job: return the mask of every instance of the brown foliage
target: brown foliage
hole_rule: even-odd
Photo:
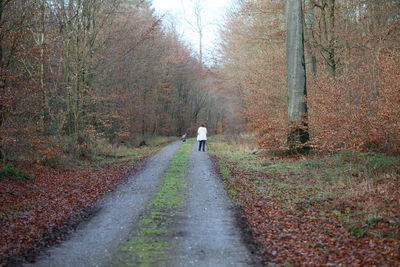
[[[31,181],[15,181],[1,176],[0,183],[0,201],[1,205],[0,216],[0,241],[0,265],[5,263],[7,258],[20,256],[24,256],[46,245],[50,242],[60,242],[63,236],[58,234],[59,230],[74,216],[81,213],[106,192],[111,191],[120,180],[133,171],[132,166],[127,163],[100,167],[91,167],[67,166],[65,170],[57,169],[35,163],[21,162],[18,167],[27,172],[35,179]]]
[[[335,150],[340,149],[375,150],[399,153],[400,141],[400,71],[400,64],[397,53],[393,51],[381,51],[375,66],[370,63],[362,63],[350,73],[336,76],[315,77],[312,82],[313,86],[308,98],[310,109],[310,125],[312,125],[313,145],[320,149]]]
[[[226,27],[222,33],[224,41],[221,47],[222,60],[221,73],[226,87],[230,88],[230,93],[236,97],[241,97],[237,101],[242,114],[248,122],[247,126],[250,131],[255,131],[259,137],[259,146],[279,148],[286,141],[287,125],[287,104],[286,97],[285,46],[283,36],[284,28],[282,24],[284,20],[282,5],[279,1],[240,1],[239,7],[230,14]]]
[[[307,1],[316,4],[306,8],[307,30],[306,55],[309,114],[308,124],[313,147],[323,150],[372,150],[398,153],[399,141],[399,52],[396,44],[399,40],[399,21],[398,14],[400,7],[399,2],[385,1],[379,4],[375,1],[366,1],[362,4],[358,1],[323,1]],[[264,148],[285,149],[288,134],[285,57],[285,47],[283,3],[276,1],[250,1],[239,1],[227,21],[226,28],[222,33],[224,40],[221,46],[221,67],[225,84],[230,87],[233,93],[240,96],[242,114],[246,118],[248,130],[257,133],[260,146]],[[313,59],[315,69],[311,72]]]
[[[358,266],[396,266],[400,265],[399,228],[388,216],[373,223],[374,232],[358,237],[351,233],[351,226],[339,216],[332,216],[332,211],[336,210],[341,214],[345,214],[345,207],[349,208],[348,212],[357,213],[358,209],[370,203],[381,204],[380,214],[386,216],[390,214],[398,219],[400,215],[398,209],[392,206],[398,207],[399,190],[398,190],[399,176],[388,179],[383,178],[373,186],[373,190],[356,191],[358,195],[353,192],[353,199],[347,199],[341,196],[344,190],[337,187],[330,200],[323,199],[317,200],[318,189],[309,185],[315,184],[315,180],[308,176],[300,177],[296,174],[286,174],[286,181],[281,178],[282,174],[269,173],[245,170],[237,162],[231,162],[223,165],[229,169],[229,173],[225,178],[225,186],[229,192],[234,192],[233,196],[240,204],[242,211],[246,217],[248,225],[252,230],[253,236],[266,265],[272,263],[282,266],[288,264],[295,266],[329,266],[333,265]],[[340,205],[340,199],[346,200]],[[280,158],[274,158],[281,163]]]
[[[106,137],[111,142],[130,142],[148,135],[179,135],[195,127],[199,120],[209,120],[209,127],[212,133],[225,117],[219,106],[217,98],[210,94],[214,87],[211,73],[205,65],[202,69],[192,50],[186,46],[174,28],[163,25],[163,17],[156,16],[148,1],[129,2],[109,0],[99,1],[90,0],[86,1],[32,1],[2,1],[0,20],[0,147],[2,159],[39,158],[36,150],[47,150],[59,143],[62,153],[77,154],[93,142],[99,136]],[[70,141],[65,145],[64,140]]]

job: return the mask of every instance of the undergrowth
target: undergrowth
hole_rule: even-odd
[[[400,244],[400,195],[399,191],[400,179],[400,157],[376,153],[340,152],[328,155],[318,154],[303,156],[294,156],[275,155],[271,153],[256,151],[250,137],[240,139],[223,136],[216,136],[209,139],[210,154],[219,157],[219,167],[225,181],[226,187],[235,201],[241,205],[254,205],[255,200],[263,199],[269,203],[275,203],[281,210],[304,220],[330,220],[338,225],[339,229],[343,229],[355,239],[362,239],[373,240],[375,247],[375,242],[380,242],[376,249],[383,247],[385,255],[390,253],[395,257],[400,256],[400,247],[394,244]],[[272,208],[267,206],[259,209],[266,221],[270,215],[268,210]],[[342,232],[343,238],[347,238]]]
[[[90,162],[105,163],[110,163],[124,161],[129,161],[134,162],[141,158],[149,156],[159,149],[161,145],[177,140],[177,137],[172,137],[152,136],[144,138],[146,145],[140,146],[135,143],[126,143],[112,144],[104,139],[99,139],[94,143],[90,147],[90,153],[86,160],[80,160],[81,163],[84,163],[88,158]]]

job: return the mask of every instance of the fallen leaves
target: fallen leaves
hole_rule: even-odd
[[[29,172],[34,180],[25,182],[2,178],[0,182],[0,241],[0,265],[5,263],[11,257],[17,257],[24,256],[36,250],[53,242],[57,242],[63,239],[65,234],[61,230],[66,227],[72,218],[77,217],[94,202],[105,193],[111,191],[122,178],[126,177],[128,173],[133,172],[138,166],[134,167],[126,162],[103,167],[83,166],[67,166],[64,170],[56,169],[46,166],[26,162],[18,167]]]
[[[221,163],[229,172],[224,174],[225,185],[228,192],[235,192],[234,197],[240,205],[243,213],[246,217],[249,226],[252,230],[254,239],[258,246],[266,264],[274,263],[278,265],[290,264],[294,266],[388,266],[400,266],[400,255],[399,224],[389,220],[377,220],[375,225],[359,225],[359,229],[367,228],[375,232],[358,237],[350,232],[345,218],[346,214],[338,212],[338,216],[333,215],[329,207],[322,202],[310,201],[313,192],[309,190],[297,191],[295,186],[284,188],[285,194],[280,194],[283,188],[278,188],[278,184],[273,182],[267,182],[273,178],[259,172],[241,169],[236,162]],[[302,200],[301,203],[290,199],[293,194],[297,195],[296,201]],[[297,179],[294,175],[291,179]],[[394,197],[396,191],[392,191]]]

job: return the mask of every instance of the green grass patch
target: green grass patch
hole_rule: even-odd
[[[146,214],[142,216],[138,228],[133,234],[131,239],[124,244],[118,256],[116,265],[121,266],[154,266],[165,260],[166,253],[170,245],[175,219],[179,212],[183,199],[186,186],[185,177],[187,169],[187,161],[193,141],[183,143],[174,155],[171,164],[159,186],[157,193],[152,198],[148,205]]]
[[[34,179],[28,174],[19,170],[12,164],[8,164],[6,165],[0,165],[1,166],[0,173],[0,177],[3,178],[10,178],[14,180],[27,181]]]
[[[368,231],[363,227],[362,227],[360,222],[354,222],[349,228],[349,232],[356,237],[360,238],[365,236],[366,235]]]
[[[300,214],[314,214],[335,219],[345,226],[355,237],[362,237],[370,233],[382,221],[400,220],[398,210],[400,210],[399,204],[396,200],[400,183],[399,175],[400,157],[378,153],[340,152],[332,154],[316,154],[305,156],[286,156],[270,154],[266,152],[254,153],[254,141],[247,138],[243,140],[221,136],[216,136],[209,139],[210,154],[217,156],[220,160],[220,170],[226,183],[227,189],[234,200],[244,185],[249,188],[252,195],[244,196],[249,200],[256,194],[272,198],[280,203],[280,205]],[[233,165],[236,173],[230,173]],[[355,224],[362,221],[361,225]],[[250,143],[246,146],[244,142]]]

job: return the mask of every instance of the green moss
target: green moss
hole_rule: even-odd
[[[186,187],[185,178],[187,167],[187,161],[193,141],[183,144],[174,155],[169,168],[160,184],[158,191],[147,205],[147,212],[140,220],[138,229],[134,232],[130,240],[124,244],[120,251],[115,265],[124,266],[152,266],[164,260],[167,251],[170,245],[175,219],[179,212],[179,209],[183,201],[184,191]]]
[[[156,259],[159,260],[163,260],[164,250],[169,245],[165,242],[155,240],[149,236],[144,235],[139,238],[134,239],[127,243],[125,245],[121,250],[127,255],[132,255],[132,254],[136,256],[136,261],[137,262],[133,263],[131,257],[126,257],[120,262],[119,266],[153,266]]]

